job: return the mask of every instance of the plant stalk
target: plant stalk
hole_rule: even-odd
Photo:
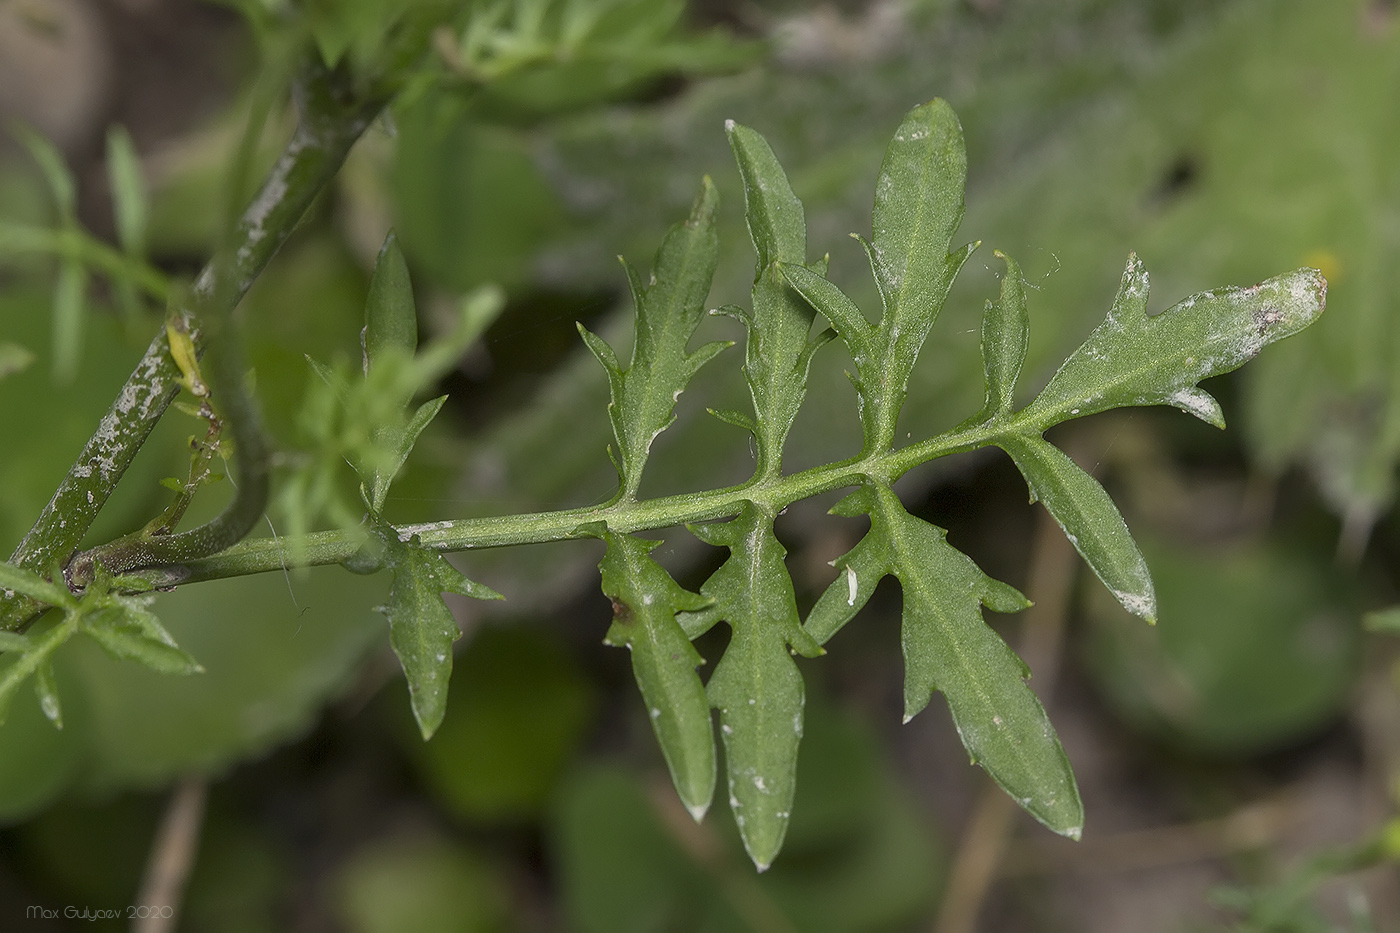
[[[194,283],[191,306],[179,309],[193,335],[199,327],[194,308],[216,298],[222,305],[216,312],[227,316],[281,246],[319,193],[332,181],[352,146],[389,98],[387,94],[347,102],[333,75],[320,68],[309,75],[302,120],[260,190],[238,222],[221,278],[212,260]],[[41,514],[9,559],[9,563],[44,574],[67,564],[136,455],[179,390],[180,371],[170,354],[167,335],[162,327]],[[43,607],[26,596],[0,596],[0,630],[19,630]]]
[[[746,501],[777,513],[791,503],[837,489],[858,485],[868,477],[889,484],[913,466],[936,458],[985,446],[1008,426],[1004,423],[976,426],[936,437],[910,447],[814,468],[770,480],[752,481],[722,489],[641,500],[620,499],[605,505],[524,514],[452,520],[397,526],[395,530],[400,540],[443,553],[592,537],[583,527],[603,521],[613,533],[635,533],[687,523],[714,521],[737,515]],[[366,537],[353,529],[311,533],[297,538],[261,538],[242,542],[216,555],[119,577],[115,586],[127,591],[145,591],[196,582],[302,567],[344,563],[355,559]]]

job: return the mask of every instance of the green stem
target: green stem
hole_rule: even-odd
[[[214,262],[207,265],[194,285],[195,304],[218,297],[226,314],[240,299],[297,224],[314,199],[333,179],[349,150],[387,100],[387,95],[348,102],[323,70],[307,82],[308,92],[300,124],[259,192],[238,223],[224,281],[216,281]],[[11,556],[9,563],[42,573],[67,563],[161,416],[178,393],[180,372],[170,354],[167,337],[162,327],[38,519]],[[27,597],[0,598],[0,629],[17,630],[36,615],[41,606]],[[185,307],[181,311],[196,330],[193,310]]]
[[[1011,426],[1006,422],[981,425],[943,435],[907,448],[819,467],[765,481],[750,482],[722,489],[643,500],[620,499],[606,505],[504,516],[454,520],[399,526],[395,529],[402,540],[443,552],[499,547],[574,539],[582,526],[603,521],[612,532],[635,533],[691,522],[712,521],[734,516],[747,501],[776,513],[791,503],[840,488],[858,485],[868,477],[891,483],[910,468],[936,458],[985,446]],[[354,559],[365,537],[353,531],[326,531],[289,539],[268,538],[245,541],[216,555],[120,578],[117,587],[142,591],[182,584],[293,568],[343,563]]]

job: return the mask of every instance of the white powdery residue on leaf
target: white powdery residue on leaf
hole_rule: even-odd
[[[1128,611],[1141,617],[1150,617],[1155,614],[1154,600],[1149,595],[1116,590],[1112,590],[1114,596]]]
[[[1216,409],[1210,397],[1203,392],[1187,388],[1179,390],[1168,397],[1168,401],[1176,407],[1181,408],[1206,421],[1212,421],[1216,416]]]

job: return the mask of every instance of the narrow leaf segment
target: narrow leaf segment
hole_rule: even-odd
[[[629,649],[638,686],[680,798],[697,821],[703,818],[712,800],[716,778],[715,748],[708,701],[696,668],[703,662],[676,618],[678,611],[703,609],[711,600],[681,588],[649,555],[659,542],[618,534],[600,528],[579,530],[602,538],[608,546],[600,566],[603,593],[612,600],[614,617],[604,643]]]
[[[425,740],[431,738],[445,715],[448,686],[452,668],[452,645],[461,635],[461,631],[441,595],[450,592],[478,599],[500,599],[500,594],[465,577],[440,554],[401,540],[392,528],[381,526],[374,530],[383,563],[394,574],[387,605],[381,610],[389,620],[391,645],[406,675],[413,713]]]
[[[0,652],[11,655],[0,668],[0,724],[3,724],[8,706],[22,684],[32,676],[41,710],[56,728],[63,728],[61,705],[52,668],[52,656],[75,634],[83,632],[114,658],[133,661],[159,673],[185,675],[204,672],[204,668],[178,645],[149,608],[153,595],[126,596],[111,590],[111,578],[104,575],[90,583],[81,597],[31,571],[6,563],[0,563],[0,588],[9,596],[18,593],[58,609],[49,615],[56,620],[46,628],[22,636],[7,632],[0,642]]]
[[[787,177],[765,139],[754,130],[730,121],[725,128],[744,184],[747,223],[757,256],[755,279],[751,294],[752,311],[730,306],[720,310],[741,320],[747,331],[744,369],[755,413],[754,420],[733,419],[753,432],[758,450],[755,479],[781,476],[782,448],[805,396],[808,369],[814,352],[836,335],[828,329],[810,337],[814,315],[812,307],[788,285],[778,268],[778,263],[805,264],[806,232],[803,205],[790,188]],[[817,276],[825,275],[825,259],[803,267]]]
[[[1105,489],[1066,454],[1038,436],[1009,435],[997,442],[1011,456],[1025,478],[1033,501],[1041,501],[1065,532],[1068,539],[1104,584],[1126,609],[1151,623],[1156,623],[1156,597],[1149,570],[1120,513]]]
[[[708,543],[729,548],[730,556],[700,589],[713,603],[709,607],[683,617],[689,636],[696,637],[720,619],[730,623],[732,637],[706,688],[710,705],[719,710],[727,763],[730,804],[748,854],[760,871],[767,869],[778,852],[786,832],[795,791],[797,753],[803,730],[804,686],[788,648],[809,658],[825,652],[801,626],[793,588],[785,562],[786,551],[773,533],[774,516],[749,503],[732,522],[692,527],[692,532]]]
[[[688,219],[670,229],[655,257],[650,284],[644,285],[635,271],[624,262],[636,311],[636,324],[631,363],[623,370],[611,346],[579,324],[580,335],[607,372],[611,394],[609,413],[616,442],[621,499],[635,499],[653,440],[674,421],[674,404],[697,370],[730,344],[717,341],[689,353],[686,347],[700,322],[717,260],[717,236],[713,225],[719,197],[707,176]]]
[[[998,300],[987,302],[983,318],[981,338],[986,393],[983,411],[974,421],[979,424],[990,418],[1008,415],[1013,407],[1015,387],[1028,349],[1029,321],[1023,274],[1018,264],[1006,255],[997,250],[995,255],[1003,260],[1006,266]]]
[[[866,455],[886,451],[893,445],[898,415],[906,395],[908,380],[919,353],[944,304],[951,283],[977,243],[948,252],[963,213],[967,157],[961,126],[948,102],[938,99],[910,110],[888,146],[877,183],[870,242],[863,240],[884,308],[878,325],[873,325],[844,294],[813,271],[784,263],[783,272],[807,301],[830,320],[851,351],[857,370],[854,380],[858,394]]]

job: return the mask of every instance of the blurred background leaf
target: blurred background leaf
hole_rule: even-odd
[[[958,423],[981,404],[978,314],[998,285],[992,246],[1017,255],[1027,275],[1031,335],[1023,402],[1101,317],[1131,249],[1154,271],[1152,312],[1206,286],[1247,284],[1307,263],[1330,278],[1329,309],[1316,328],[1212,386],[1232,429],[1223,436],[1172,411],[1095,420],[1087,462],[1120,500],[1155,573],[1162,620],[1153,631],[1119,618],[1083,585],[1053,719],[1079,776],[1088,814],[1085,843],[1044,857],[1035,830],[1013,826],[980,919],[983,930],[1171,931],[1218,926],[1204,893],[1224,877],[1271,888],[1310,853],[1366,836],[1390,808],[1387,787],[1400,768],[1400,702],[1390,678],[1393,645],[1358,634],[1358,612],[1400,602],[1400,545],[1392,508],[1398,451],[1395,279],[1400,31],[1392,5],[1376,0],[1148,0],[690,3],[540,3],[544,18],[485,18],[492,4],[467,4],[411,93],[359,143],[347,166],[244,305],[257,392],[280,451],[292,457],[311,356],[355,362],[368,269],[390,226],[404,238],[425,337],[444,332],[464,291],[490,280],[507,289],[507,310],[440,387],[453,398],[424,435],[385,505],[389,520],[427,520],[599,502],[613,492],[604,378],[577,339],[576,320],[627,352],[625,286],[615,255],[643,264],[708,172],[720,190],[720,266],[709,306],[746,300],[753,261],[722,121],[733,118],[765,134],[806,206],[812,257],[831,250],[831,276],[863,306],[875,298],[864,255],[844,234],[865,230],[883,143],[910,105],[942,95],[958,110],[969,146],[968,210],[960,235],[988,244],[969,264],[914,375],[901,433],[926,433]],[[208,673],[180,681],[126,668],[87,648],[59,660],[65,729],[53,731],[26,689],[0,737],[0,917],[26,903],[132,899],[162,805],[148,790],[195,771],[217,779],[184,914],[190,930],[443,928],[896,930],[926,927],[979,789],[951,730],[929,715],[898,731],[897,598],[878,591],[864,621],[826,658],[808,664],[808,732],[784,859],[755,879],[721,808],[700,828],[653,787],[662,771],[625,662],[597,646],[610,614],[596,592],[597,546],[569,543],[469,555],[462,569],[508,597],[504,605],[453,605],[464,630],[445,723],[428,746],[417,740],[375,605],[388,581],[325,571],[203,585],[161,596],[154,610]],[[18,0],[0,7],[0,114],[35,124],[73,165],[79,223],[116,243],[129,228],[131,166],[100,164],[108,122],[127,126],[150,201],[143,240],[151,261],[178,280],[192,275],[216,239],[229,155],[242,132],[260,45],[276,37],[281,5],[256,3],[255,29],[221,6],[166,0],[110,4]],[[52,260],[0,254],[0,540],[18,541],[160,322],[128,318],[102,276],[85,286],[82,362],[69,385],[53,384]],[[900,494],[995,577],[1026,588],[1033,513],[1009,461],[953,459],[903,481]],[[701,372],[652,455],[644,495],[743,480],[753,464],[746,436],[701,409],[745,407],[736,351]],[[847,357],[820,353],[788,450],[789,470],[845,456],[860,444]],[[91,544],[137,528],[168,501],[158,479],[181,474],[196,421],[170,414],[93,530]],[[861,530],[823,514],[827,501],[794,507],[777,526],[805,610]],[[1348,924],[1347,886],[1363,892],[1381,928],[1400,914],[1393,876],[1345,874],[1311,888],[1290,922]],[[398,10],[352,2],[312,4],[322,55],[353,62]],[[40,226],[56,221],[37,167],[10,142],[0,143],[0,218]],[[698,586],[714,556],[672,535],[655,555],[684,586]],[[1228,814],[1275,792],[1294,802],[1232,837]],[[255,147],[254,177],[274,159],[291,119],[279,110]],[[740,337],[733,322],[711,319],[696,341]],[[219,486],[194,511],[218,509]]]

